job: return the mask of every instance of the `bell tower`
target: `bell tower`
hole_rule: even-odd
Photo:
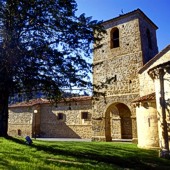
[[[96,140],[109,141],[113,139],[119,138],[124,139],[137,139],[136,124],[136,116],[134,108],[132,108],[131,103],[132,100],[139,96],[139,85],[138,70],[158,53],[156,34],[157,26],[139,9],[133,11],[104,22],[101,24],[105,27],[106,33],[102,41],[102,47],[94,51],[93,65],[94,65],[93,71],[93,75],[94,93],[93,102],[93,114],[92,125],[93,135],[92,140]]]

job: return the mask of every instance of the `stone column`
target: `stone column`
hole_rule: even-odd
[[[165,100],[164,87],[164,73],[165,75],[164,69],[160,69],[159,71],[160,81],[160,102],[159,104],[161,116],[160,119],[161,117],[161,129],[162,133],[159,134],[162,136],[160,136],[162,139],[163,150],[167,151],[168,152],[169,152],[169,148],[168,135],[167,124],[166,117],[165,102],[166,104]]]
[[[136,116],[131,116],[132,122],[132,142],[134,143],[138,143],[137,131],[137,127]]]
[[[165,104],[166,104],[165,100],[164,83],[164,78],[165,72],[164,68],[163,68],[159,67],[161,68],[156,68],[152,70],[149,71],[150,76],[154,79],[155,83],[156,95],[156,99],[158,115],[158,122],[159,140],[161,150],[160,155],[162,157],[166,157],[167,154],[168,156],[169,150],[168,132],[167,126],[166,113],[166,108]]]
[[[93,99],[93,107],[92,124],[92,141],[106,141],[105,130],[105,114],[104,112],[105,104],[102,98],[98,97],[94,98]]]
[[[92,137],[92,141],[106,141],[105,132],[105,119],[101,117],[93,117],[92,120],[92,130],[93,132]]]
[[[130,111],[131,109],[131,113],[132,117],[131,115],[132,125],[132,142],[134,143],[138,143],[137,128],[136,112],[136,109],[134,105],[132,105]]]

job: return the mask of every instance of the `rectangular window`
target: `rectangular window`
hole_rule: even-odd
[[[82,112],[81,114],[81,118],[84,119],[88,119],[88,112]]]
[[[63,120],[64,116],[63,117],[63,113],[58,113],[58,120]]]

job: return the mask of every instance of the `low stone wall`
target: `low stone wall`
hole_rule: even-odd
[[[91,139],[92,135],[92,126],[90,125],[68,125],[70,129],[71,129],[79,136],[81,137],[79,138],[87,139]]]
[[[8,135],[11,136],[19,136],[24,137],[28,136],[32,137],[33,133],[32,135],[32,125],[17,124],[9,124],[8,129]]]

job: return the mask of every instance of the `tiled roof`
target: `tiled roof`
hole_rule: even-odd
[[[27,107],[36,105],[41,104],[49,104],[50,102],[50,101],[46,99],[38,98],[39,99],[34,99],[27,101],[22,102],[13,104],[8,106],[10,107],[8,108],[21,107]],[[66,98],[65,100],[58,101],[61,103],[63,102],[80,101],[85,101],[90,100],[93,98],[90,96],[81,96],[79,97]]]
[[[36,99],[33,99],[28,101],[24,101],[19,103],[14,103],[16,104],[9,105],[9,108],[16,107],[22,107],[33,106],[39,104],[46,103],[50,103],[49,100],[40,98]]]
[[[156,100],[155,93],[156,92],[149,94],[138,98],[133,100],[132,103],[140,102],[145,101],[152,100]]]
[[[90,96],[82,96],[78,97],[66,98],[66,101],[82,101],[91,100],[93,98]]]

